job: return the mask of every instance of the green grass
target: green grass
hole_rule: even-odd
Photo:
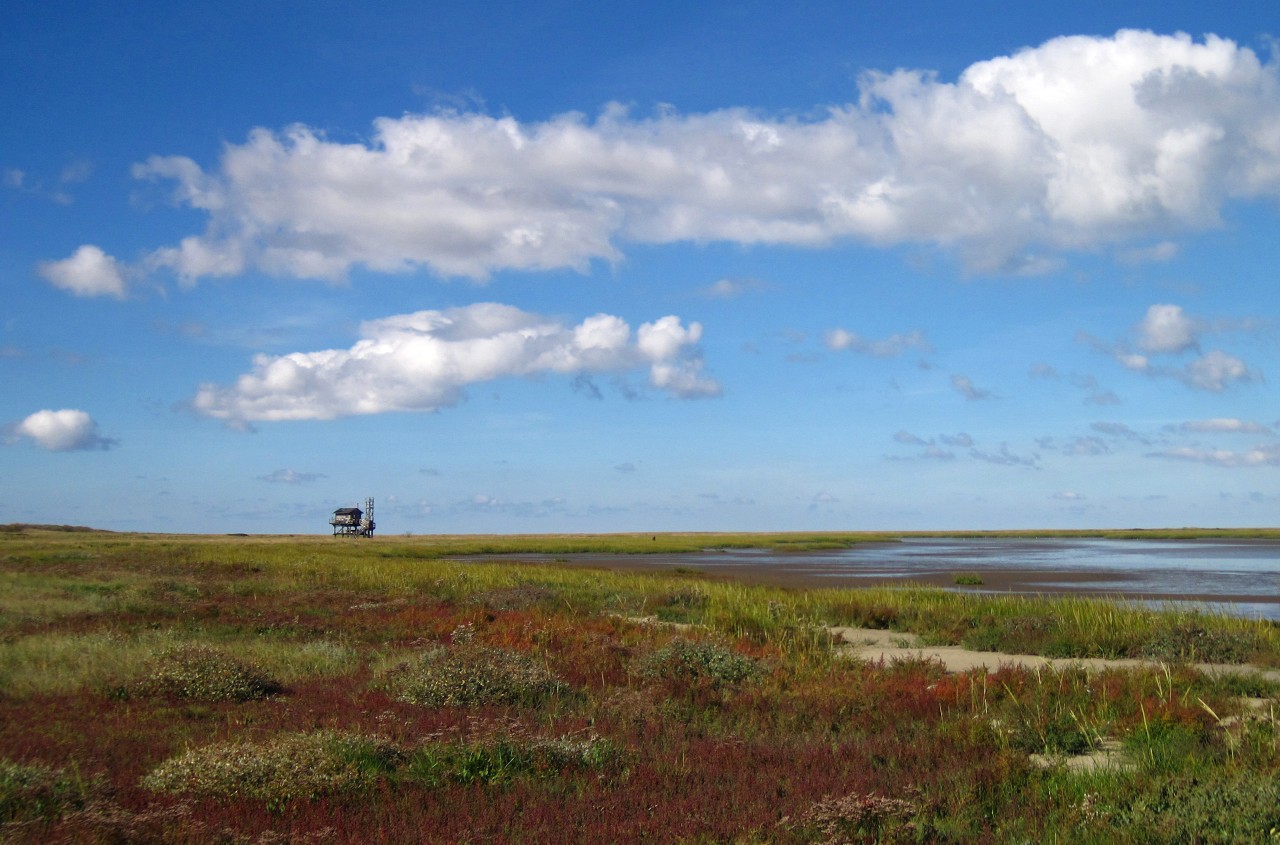
[[[302,678],[327,677],[351,671],[360,664],[354,648],[332,640],[318,639],[296,642],[265,636],[211,636],[212,631],[146,630],[130,633],[110,629],[102,631],[77,632],[49,631],[0,640],[0,694],[15,697],[64,694],[86,689],[126,689],[142,683],[154,669],[156,661],[164,654],[187,647],[216,644],[219,649],[236,654],[241,659],[258,667],[262,672],[286,684]]]

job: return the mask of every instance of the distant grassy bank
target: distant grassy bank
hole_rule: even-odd
[[[604,553],[614,554],[689,553],[709,549],[752,548],[804,551],[845,548],[864,543],[892,542],[904,538],[998,538],[1031,539],[1042,538],[1184,540],[1207,539],[1248,539],[1280,541],[1280,528],[1186,528],[1148,529],[1044,529],[848,532],[639,532],[588,534],[400,535],[384,534],[376,538],[379,542],[411,540],[416,549],[443,556],[456,555],[528,553],[535,554]],[[204,540],[224,540],[231,537],[297,542],[312,538],[328,538],[328,534],[302,535],[260,535],[238,534],[195,535],[111,532],[84,526],[12,523],[0,525],[0,534],[85,533],[191,541]]]

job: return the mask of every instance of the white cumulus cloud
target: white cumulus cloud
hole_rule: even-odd
[[[168,267],[187,280],[256,270],[282,276],[336,279],[358,265],[383,273],[425,268],[442,275],[481,278],[501,269],[583,268],[594,260],[617,261],[624,243],[719,242],[818,246],[845,239],[874,244],[923,243],[955,250],[976,270],[1026,271],[1053,265],[1053,253],[1104,246],[1158,243],[1157,256],[1169,253],[1168,236],[1218,225],[1226,201],[1280,197],[1280,76],[1278,65],[1227,39],[1124,30],[1110,37],[1070,36],[971,65],[952,83],[920,69],[863,74],[854,97],[815,118],[773,117],[739,107],[686,115],[667,110],[639,118],[615,103],[593,118],[567,113],[537,123],[456,110],[377,119],[368,142],[338,142],[307,126],[255,130],[209,170],[181,155],[155,156],[135,167],[135,177],[174,185],[173,200],[208,215],[208,228],[155,251],[143,262],[147,268]]]
[[[1189,315],[1178,305],[1158,304],[1150,307],[1142,321],[1133,329],[1137,345],[1143,352],[1134,351],[1127,342],[1108,343],[1083,331],[1076,334],[1078,340],[1109,356],[1129,370],[1153,377],[1172,378],[1192,388],[1213,392],[1221,392],[1234,383],[1260,380],[1261,376],[1242,360],[1220,349],[1211,349],[1201,354],[1200,333],[1234,327],[1229,321],[1215,326]],[[1168,363],[1168,356],[1175,356],[1187,352],[1200,353],[1195,358],[1180,366]]]
[[[396,411],[432,411],[458,403],[466,386],[503,377],[624,371],[648,368],[650,385],[682,399],[718,395],[720,384],[704,374],[697,345],[702,326],[669,316],[642,325],[633,333],[627,323],[614,315],[596,314],[575,326],[502,304],[482,303],[440,311],[422,311],[365,322],[361,327],[361,339],[350,348],[255,357],[252,370],[229,386],[202,384],[191,404],[198,413],[232,422],[321,419]]]
[[[35,412],[19,422],[9,427],[11,433],[7,439],[12,442],[25,437],[41,448],[51,451],[105,450],[117,445],[115,440],[104,437],[99,433],[98,425],[87,412],[76,409],[45,410]]]
[[[1149,307],[1146,315],[1137,328],[1139,346],[1145,351],[1159,353],[1176,353],[1196,348],[1198,344],[1198,330],[1196,322],[1187,315],[1180,306],[1167,304],[1156,304]]]
[[[42,262],[36,267],[39,275],[56,287],[66,290],[77,296],[86,297],[109,296],[123,299],[126,294],[124,270],[118,261],[96,245],[87,244],[81,246],[67,259]]]
[[[1182,373],[1177,374],[1180,379],[1190,386],[1200,389],[1216,392],[1222,391],[1233,382],[1245,382],[1257,380],[1258,375],[1249,368],[1244,361],[1221,350],[1213,349],[1202,356],[1190,362]]]

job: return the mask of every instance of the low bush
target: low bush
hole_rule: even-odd
[[[683,639],[675,639],[643,660],[640,674],[653,679],[674,682],[702,682],[714,685],[733,685],[757,675],[761,670],[757,662],[718,643]]]
[[[1226,845],[1230,843],[1274,842],[1280,840],[1280,782],[1273,777],[1238,776],[1204,779],[1177,777],[1155,785],[1124,801],[1123,805],[1111,811],[1106,821],[1111,830],[1118,828],[1144,832],[1142,842],[1179,843],[1197,843],[1201,845]]]
[[[84,784],[61,770],[39,765],[26,765],[0,760],[0,823],[49,819],[82,805],[87,797]]]
[[[272,807],[283,807],[288,801],[363,790],[394,770],[403,755],[393,744],[379,738],[335,731],[318,732],[279,736],[265,742],[225,742],[194,749],[164,762],[144,777],[142,783],[145,788],[158,792],[229,798],[248,797],[264,800]]]
[[[252,665],[237,660],[219,651],[205,646],[187,645],[162,654],[147,677],[129,691],[143,694],[164,695],[207,701],[234,701],[241,702],[265,698],[283,691],[282,685]]]
[[[899,842],[918,841],[917,826],[910,820],[919,812],[914,802],[906,799],[873,794],[855,795],[838,798],[828,798],[814,804],[801,816],[801,824],[823,835],[822,845],[842,845],[855,842]]]
[[[542,663],[526,653],[464,642],[447,648],[435,648],[424,653],[414,660],[402,662],[383,674],[379,684],[398,700],[425,706],[467,706],[497,704],[536,705],[551,697],[567,692],[568,688]]]

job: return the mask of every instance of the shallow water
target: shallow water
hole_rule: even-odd
[[[1017,580],[1001,588],[1047,593],[1085,592],[1168,602],[1189,600],[1232,614],[1280,621],[1280,543],[1265,541],[1198,540],[1194,541],[1012,538],[950,539],[909,538],[895,543],[856,546],[848,549],[807,553],[782,553],[765,550],[733,550],[667,558],[670,565],[695,567],[712,574],[718,569],[767,567],[810,582],[817,580],[835,586],[855,586],[861,581],[894,579],[932,581],[971,571],[994,581],[1009,575]]]

